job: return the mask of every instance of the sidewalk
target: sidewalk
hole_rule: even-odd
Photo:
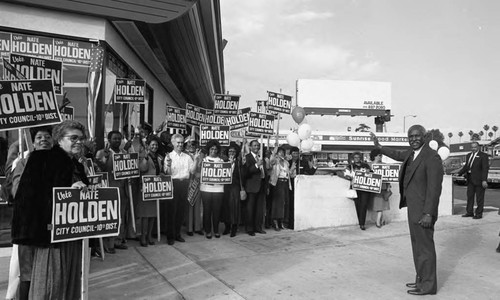
[[[186,243],[177,243],[172,247],[163,243],[145,248],[138,246],[138,242],[129,242],[130,249],[106,256],[106,261],[92,260],[89,284],[89,299],[414,299],[419,297],[406,294],[405,282],[412,282],[415,276],[408,230],[406,222],[390,223],[381,229],[370,224],[365,232],[356,227],[328,228],[297,232],[286,230],[279,232],[269,229],[267,234],[253,237],[240,233],[235,238],[224,237],[208,240],[201,236],[186,237]],[[439,218],[436,226],[435,239],[438,258],[438,296],[426,296],[422,298],[447,299],[498,299],[500,288],[500,254],[494,251],[499,242],[500,218],[496,211],[487,213],[482,220],[463,218],[459,215]],[[8,262],[8,257],[3,257],[0,251],[0,294],[5,296]]]

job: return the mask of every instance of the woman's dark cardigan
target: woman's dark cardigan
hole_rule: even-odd
[[[85,174],[84,167],[75,159],[71,157],[57,145],[50,150],[39,150],[31,153],[21,178],[18,189],[14,199],[14,207],[12,223],[12,242],[16,244],[46,247],[44,246],[50,246],[50,234],[49,225],[52,219],[52,211],[53,187],[69,187],[76,181],[80,180],[88,185],[88,180]]]

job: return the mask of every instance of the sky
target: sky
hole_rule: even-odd
[[[500,1],[493,0],[252,0],[221,0],[222,35],[228,42],[224,50],[226,90],[231,94],[241,95],[240,107],[255,106],[255,100],[267,100],[267,91],[280,92],[295,97],[296,79],[319,79],[391,82],[392,88],[392,120],[386,123],[386,132],[403,132],[403,122],[407,127],[418,123],[429,129],[438,129],[445,134],[447,144],[449,131],[453,134],[452,143],[459,143],[458,132],[463,131],[462,142],[469,140],[468,131],[479,132],[486,125],[500,127],[500,20]],[[354,129],[363,122],[375,130],[374,118],[342,116],[309,116],[305,120],[314,130],[329,131],[347,131],[347,127]],[[298,127],[289,115],[281,121],[281,130]],[[403,118],[408,115],[418,116]]]

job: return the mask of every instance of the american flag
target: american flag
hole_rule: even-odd
[[[91,55],[90,59],[91,63],[89,68],[88,79],[88,83],[89,87],[88,92],[88,128],[90,137],[92,140],[95,136],[95,115],[96,113],[95,108],[98,95],[102,79],[102,70],[104,54],[104,51],[102,47],[98,45],[94,45],[91,50]]]

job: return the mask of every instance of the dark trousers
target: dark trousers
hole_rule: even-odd
[[[222,203],[223,201],[224,193],[201,192],[201,196],[203,205],[203,222],[204,230],[206,234],[210,235],[212,231],[212,226],[214,234],[219,234],[219,226],[221,210]]]
[[[173,179],[173,187],[174,195],[173,199],[167,200],[165,206],[166,212],[165,216],[167,240],[174,240],[175,238],[180,236],[180,232],[184,219],[186,203],[187,203],[187,193],[189,184],[189,180],[181,180]]]
[[[354,199],[357,216],[359,225],[365,225],[366,216],[369,202],[372,194],[368,192],[361,191],[357,191],[357,197],[358,198]]]
[[[477,206],[475,214],[481,216],[483,215],[484,201],[485,189],[480,185],[475,185],[471,182],[469,181],[467,188],[467,207],[466,209],[468,214],[472,215],[473,214],[474,202],[474,198],[476,198]]]
[[[247,232],[251,232],[262,231],[262,226],[264,221],[264,217],[266,205],[265,188],[264,182],[262,182],[260,191],[257,193],[248,193],[246,207],[246,220],[245,218]]]
[[[421,289],[422,291],[435,293],[437,290],[436,259],[435,245],[433,238],[434,232],[434,228],[424,228],[416,222],[412,222],[409,217],[409,226],[414,263],[416,272],[416,279],[417,287]]]

